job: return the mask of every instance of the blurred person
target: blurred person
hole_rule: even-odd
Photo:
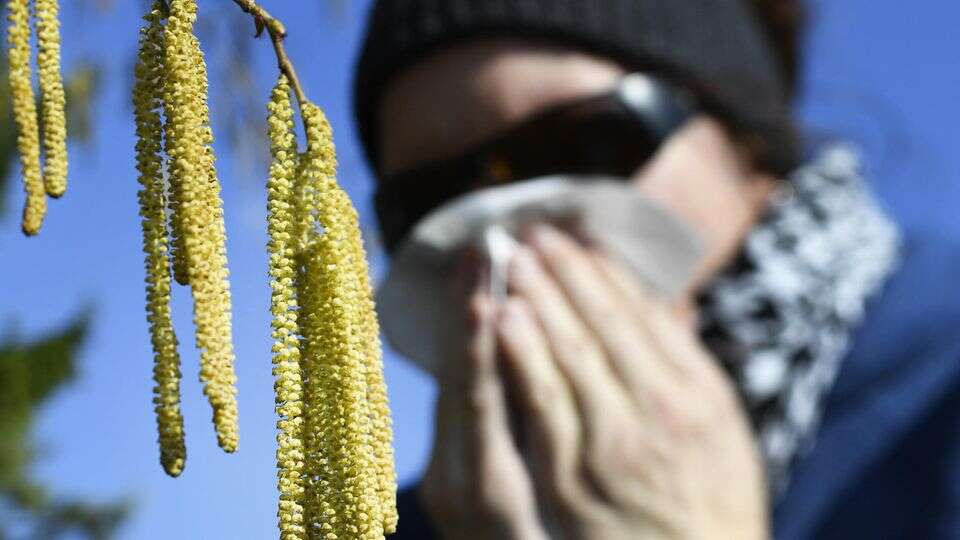
[[[860,176],[856,152],[842,143],[810,145],[790,115],[799,76],[804,10],[795,0],[379,0],[372,8],[356,78],[356,112],[361,138],[378,181],[377,208],[387,249],[395,254],[415,226],[438,207],[476,191],[558,174],[616,176],[695,232],[705,250],[679,297],[667,299],[650,290],[620,261],[556,224],[541,222],[525,228],[508,270],[508,299],[499,303],[488,294],[490,276],[475,254],[463,253],[458,282],[466,331],[440,373],[433,454],[423,481],[401,492],[399,538],[545,539],[838,537],[945,538],[959,534],[956,415],[949,412],[960,385],[928,367],[956,361],[960,346],[954,334],[910,339],[903,318],[921,307],[909,293],[931,276],[934,259],[916,254],[901,259],[903,240]],[[899,376],[886,397],[871,394],[878,376]],[[645,99],[632,99],[626,89],[641,80]],[[904,363],[925,376],[901,375]]]

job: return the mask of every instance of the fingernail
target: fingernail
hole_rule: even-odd
[[[538,271],[539,263],[533,252],[528,247],[519,247],[515,252],[511,260],[509,274],[510,281],[523,282],[527,280]]]
[[[497,328],[500,335],[507,339],[515,339],[523,334],[525,328],[525,314],[522,301],[516,297],[512,297],[506,301],[500,310],[497,322]]]
[[[533,245],[539,249],[551,249],[561,244],[564,240],[563,235],[554,227],[545,223],[539,223],[534,225],[530,229],[530,240]]]
[[[468,308],[469,321],[474,328],[481,326],[489,320],[494,311],[492,303],[488,295],[484,292],[478,290],[469,297]]]
[[[512,315],[509,306],[509,301],[500,307],[497,314],[496,325],[498,332],[502,335],[509,335],[509,331],[512,325]]]
[[[501,327],[508,327],[516,320],[517,312],[514,298],[509,298],[500,307],[498,320]]]

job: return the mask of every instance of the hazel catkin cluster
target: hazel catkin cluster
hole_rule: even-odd
[[[356,209],[337,181],[337,164],[331,126],[321,110],[307,101],[282,46],[284,27],[251,0],[236,2],[254,17],[259,31],[269,31],[283,72],[268,104],[272,162],[268,185],[268,216],[273,354],[278,436],[279,526],[282,540],[381,539],[397,530],[397,515],[393,436],[372,287]],[[138,198],[143,239],[147,319],[154,356],[154,401],[162,466],[171,477],[184,471],[186,450],[181,400],[181,361],[172,317],[171,296],[174,281],[191,288],[196,344],[200,352],[200,378],[211,407],[219,446],[231,453],[238,447],[236,388],[223,204],[213,149],[206,64],[194,28],[197,18],[197,0],[154,0],[140,31],[133,97],[137,140]],[[36,235],[42,223],[48,198],[64,194],[67,174],[65,98],[60,75],[59,0],[8,0],[10,81],[26,195],[23,230]],[[31,14],[36,22],[40,103],[37,110],[31,71]],[[297,94],[307,145],[301,152],[295,133],[291,92]]]
[[[147,24],[140,32],[140,44],[134,90],[137,141],[136,152],[140,186],[139,199],[145,255],[148,320],[155,357],[154,376],[156,384],[154,401],[159,433],[162,465],[169,475],[178,476],[183,470],[186,458],[182,415],[180,411],[180,359],[170,311],[170,280],[169,238],[166,221],[166,197],[163,173],[162,138],[162,76],[159,45],[162,41],[163,28],[159,11],[153,10],[145,17]]]
[[[134,98],[138,140],[137,157],[141,188],[139,193],[146,258],[148,315],[155,357],[155,401],[163,467],[174,477],[182,471],[185,457],[182,421],[179,408],[180,365],[170,314],[171,275],[180,264],[178,281],[192,289],[197,346],[200,350],[200,377],[213,411],[213,420],[220,447],[231,453],[238,447],[237,409],[231,323],[231,303],[226,256],[223,208],[211,144],[213,139],[207,102],[207,75],[203,55],[193,29],[197,14],[196,0],[171,0],[167,6],[157,0],[145,17],[146,23],[141,32]]]
[[[273,160],[268,187],[270,270],[273,291],[274,367],[279,433],[278,461],[280,497],[279,511],[281,535],[284,540],[381,538],[397,529],[396,483],[392,444],[392,429],[380,351],[379,334],[366,260],[356,210],[336,179],[336,159],[330,125],[320,109],[311,103],[302,103],[302,113],[307,132],[307,149],[299,154],[293,130],[293,111],[288,80],[281,75],[269,105],[269,128]]]
[[[58,198],[66,192],[67,164],[65,94],[61,75],[59,11],[59,0],[8,0],[8,42],[9,78],[15,122],[17,130],[17,145],[26,196],[22,222],[23,233],[33,235],[39,234],[46,212],[47,196]],[[30,26],[31,8],[37,37],[37,66],[39,74],[41,106],[39,120],[33,84],[32,53],[30,42],[33,31]],[[41,122],[43,135],[42,152],[40,139]]]

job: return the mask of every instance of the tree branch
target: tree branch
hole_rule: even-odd
[[[285,74],[295,95],[301,110],[308,101],[292,62],[286,52],[284,45],[284,40],[287,35],[284,25],[277,19],[272,16],[263,8],[258,5],[255,0],[233,0],[242,10],[253,17],[256,28],[255,37],[260,37],[265,29],[269,35],[275,51],[280,71]]]

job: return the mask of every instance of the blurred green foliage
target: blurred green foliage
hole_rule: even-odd
[[[100,540],[109,538],[125,516],[129,507],[125,502],[103,505],[95,505],[80,501],[62,499],[30,477],[29,469],[37,454],[30,442],[30,434],[37,409],[57,391],[72,382],[76,373],[76,356],[89,329],[89,315],[82,315],[64,329],[25,344],[13,337],[0,347],[0,431],[3,435],[0,439],[0,539],[27,538],[41,540],[61,538],[69,533],[74,539],[79,532],[83,537]]]
[[[28,472],[37,455],[29,441],[36,410],[58,389],[72,382],[75,375],[75,358],[89,327],[89,317],[81,316],[63,330],[29,343],[22,343],[14,338],[0,343],[0,540],[28,539],[35,540],[52,540],[69,536],[102,540],[109,539],[127,514],[129,505],[125,502],[97,505],[77,500],[66,500],[51,493],[51,489],[34,481]],[[82,64],[73,69],[65,78],[68,106],[68,125],[71,141],[86,142],[92,138],[93,130],[91,109],[99,86],[100,69],[94,64]],[[0,216],[9,209],[12,191],[16,182],[16,131],[12,116],[5,57],[0,64]]]

